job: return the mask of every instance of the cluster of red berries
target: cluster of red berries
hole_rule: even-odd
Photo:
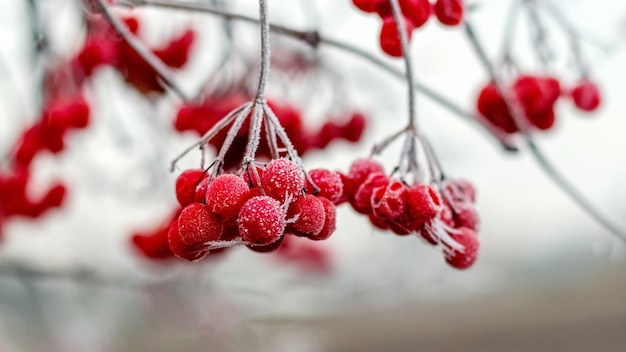
[[[581,81],[568,92],[563,90],[558,79],[550,76],[521,75],[510,88],[524,111],[527,122],[539,130],[547,130],[553,127],[555,120],[554,108],[557,101],[561,96],[567,96],[572,99],[576,107],[583,111],[593,111],[598,108],[601,100],[599,90],[596,84],[586,79]],[[505,101],[493,82],[485,86],[481,91],[478,97],[477,106],[478,112],[497,128],[509,134],[518,132],[519,128],[509,110]]]
[[[352,142],[356,142],[360,140],[365,129],[367,120],[363,114],[356,112],[351,114],[345,123],[338,123],[334,119],[330,119],[323,124],[319,130],[313,132],[304,124],[301,112],[294,107],[275,100],[271,100],[267,103],[276,115],[299,155],[303,155],[314,149],[323,149],[333,140],[342,139]],[[174,125],[175,129],[179,131],[195,131],[200,137],[231,111],[250,100],[244,95],[235,93],[220,97],[210,97],[199,103],[192,103],[181,107],[177,114]],[[242,160],[248,140],[249,126],[250,119],[246,119],[245,123],[236,136],[224,159],[224,167],[228,169],[238,166]],[[209,143],[216,148],[220,148],[226,139],[228,132],[228,128],[224,128]],[[265,140],[262,140],[257,152],[258,156],[270,159],[270,149]]]
[[[336,218],[335,204],[344,193],[340,175],[322,168],[309,171],[310,178],[318,189],[318,194],[314,194],[315,188],[305,177],[298,165],[287,159],[271,160],[265,168],[256,168],[241,175],[223,173],[210,181],[204,170],[186,170],[176,180],[176,194],[182,210],[170,225],[167,235],[167,241],[171,253],[187,260],[194,261],[237,244],[244,244],[254,252],[269,252],[279,249],[287,236],[298,236],[317,241],[329,238],[335,230]],[[133,243],[151,258],[162,258],[168,255],[162,244],[164,229],[160,229],[154,236],[134,236]]]
[[[96,69],[103,66],[110,66],[118,70],[127,82],[142,93],[165,93],[165,86],[159,79],[156,71],[129,45],[122,39],[118,37],[112,27],[99,15],[92,15],[87,18],[88,30],[87,37],[82,47],[72,61],[72,65],[76,79],[80,82],[85,79],[92,76]],[[191,47],[195,40],[195,32],[191,29],[187,29],[160,47],[151,50],[166,66],[177,69],[184,67],[188,60]],[[140,29],[140,21],[134,17],[125,17],[123,21],[131,33],[138,36]]]
[[[74,95],[74,96],[51,99],[43,109],[42,118],[27,130],[24,133],[14,149],[14,155],[13,162],[20,167],[25,167],[29,166],[36,155],[46,150],[54,154],[60,153],[64,149],[65,145],[64,140],[68,132],[74,129],[82,129],[87,127],[89,123],[90,111],[88,104],[82,95]]]
[[[382,165],[372,159],[358,159],[351,166],[348,173],[342,176],[344,187],[344,200],[349,202],[355,211],[367,215],[374,226],[381,229],[388,229],[401,236],[412,234],[420,236],[430,244],[442,246],[447,263],[456,268],[461,269],[467,268],[475,262],[479,244],[477,236],[478,216],[474,207],[475,191],[467,181],[445,181],[434,187],[425,183],[417,183],[409,186],[401,180],[386,175]]]
[[[40,199],[34,200],[28,194],[27,189],[30,179],[30,174],[27,168],[20,168],[10,173],[0,173],[0,236],[1,238],[3,225],[9,218],[19,216],[30,218],[37,218],[41,216],[50,209],[60,207],[65,197],[66,192],[66,188],[62,183],[57,183],[50,187]]]
[[[400,9],[404,18],[405,28],[409,40],[414,30],[424,25],[433,13],[435,14],[440,23],[449,26],[455,26],[461,23],[463,19],[464,9],[464,0],[437,0],[432,5],[429,0],[399,0]],[[379,38],[381,49],[387,54],[394,57],[402,57],[402,49],[396,22],[393,16],[392,10],[389,0],[352,0],[353,4],[362,11],[369,13],[377,13],[383,22]]]
[[[306,272],[317,273],[329,273],[332,269],[331,253],[321,243],[313,242],[297,236],[285,233],[281,242],[277,249],[273,252],[277,260],[288,263],[297,265],[300,269]],[[134,233],[132,237],[132,243],[135,249],[145,257],[154,260],[164,260],[176,257],[170,248],[168,234],[172,226],[177,226],[178,220],[183,208],[179,208],[165,220],[165,221],[157,227],[148,231]],[[225,248],[218,250],[215,249],[210,251],[211,255],[206,256],[205,259],[218,258],[217,253],[225,253]],[[197,177],[203,177],[201,173],[197,173]]]
[[[12,163],[9,169],[0,173],[0,233],[3,224],[9,218],[15,216],[23,216],[31,218],[38,218],[51,208],[60,207],[65,197],[66,187],[60,183],[53,185],[40,200],[32,200],[26,191],[30,180],[30,167],[36,156],[46,151],[56,154],[61,152],[65,147],[65,138],[70,130],[86,128],[89,123],[90,108],[81,94],[68,97],[58,97],[49,100],[43,110],[41,119],[25,131],[13,148],[11,158]]]

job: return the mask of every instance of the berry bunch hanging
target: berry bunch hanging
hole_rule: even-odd
[[[526,122],[538,130],[550,130],[556,122],[555,106],[560,97],[568,97],[572,99],[576,107],[583,111],[594,111],[600,105],[600,95],[598,87],[591,81],[585,80],[578,83],[568,92],[563,90],[558,79],[552,76],[520,75],[508,89],[517,102],[523,109]],[[504,98],[500,93],[495,83],[491,82],[480,91],[477,101],[477,111],[495,127],[508,134],[519,132],[520,128],[514,119]]]
[[[413,31],[421,27],[426,23],[433,13],[441,23],[447,26],[456,26],[462,22],[464,11],[464,0],[436,0],[434,4],[427,0],[400,0],[399,3],[402,14],[404,18],[404,29],[409,39],[411,38]],[[379,42],[381,49],[387,54],[394,57],[401,57],[403,53],[398,31],[397,23],[394,18],[389,0],[352,0],[353,4],[362,11],[369,13],[374,13],[378,14],[382,21],[382,26],[380,31]]]

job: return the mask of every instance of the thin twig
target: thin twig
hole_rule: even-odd
[[[367,61],[399,79],[405,79],[405,73],[391,66],[387,62],[364,50],[342,41],[322,36],[316,31],[302,31],[275,24],[269,24],[271,31],[275,33],[285,35],[302,41],[315,48],[322,44],[359,57]],[[512,142],[507,137],[477,115],[466,111],[445,97],[415,80],[414,84],[416,89],[440,105],[458,116],[471,123],[477,123],[486,131],[490,137],[495,137],[503,149],[512,152],[518,151],[517,146]],[[240,21],[249,23],[258,24],[259,20],[255,18],[218,9],[202,3],[188,3],[175,0],[129,0],[116,3],[122,6],[151,6],[204,13],[219,16],[227,19]]]
[[[465,32],[471,44],[483,65],[487,70],[503,99],[521,133],[524,140],[531,153],[542,169],[554,182],[563,191],[588,214],[607,230],[622,240],[626,242],[626,234],[603,214],[590,203],[588,199],[571,184],[567,178],[563,176],[545,156],[533,139],[530,133],[528,125],[525,119],[525,112],[517,100],[517,97],[506,87],[489,60],[469,21],[465,21]]]
[[[409,118],[408,127],[413,129],[416,125],[415,108],[415,89],[413,69],[408,36],[406,32],[406,26],[405,19],[401,12],[398,0],[390,0],[390,3],[401,45],[405,66],[405,77],[408,86]]]
[[[112,25],[115,30],[122,38],[141,58],[145,60],[147,64],[153,68],[157,74],[169,88],[176,93],[183,101],[191,101],[177,84],[170,69],[151,51],[146,48],[130,31],[121,21],[112,14],[109,8],[105,3],[105,0],[96,0],[98,4],[102,9],[104,15],[108,22]]]

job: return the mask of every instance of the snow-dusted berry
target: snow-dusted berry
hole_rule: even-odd
[[[276,241],[282,237],[286,226],[285,215],[281,206],[280,202],[268,196],[258,196],[248,200],[242,207],[238,216],[237,221],[239,232],[243,239],[248,242],[253,246],[261,246],[270,244]]]
[[[448,264],[457,269],[466,269],[473,265],[476,261],[480,244],[476,233],[472,230],[467,228],[458,228],[455,233],[449,233],[453,240],[463,247],[461,251],[453,248],[447,248],[450,250],[445,252],[445,259]]]
[[[415,218],[421,219],[425,222],[435,217],[441,210],[441,199],[438,193],[428,184],[416,184],[409,188],[408,193],[408,203],[410,215]]]
[[[305,195],[297,198],[294,202],[290,204],[287,216],[288,219],[296,219],[295,221],[287,226],[287,231],[296,235],[308,237],[318,235],[324,226],[325,216],[325,210],[323,205],[319,198],[313,195]]]
[[[192,203],[183,209],[178,220],[178,231],[182,242],[190,246],[200,246],[209,242],[219,240],[222,234],[223,226],[219,219],[214,215],[206,205],[197,203]]]
[[[377,216],[394,222],[401,218],[406,209],[408,192],[407,188],[401,181],[393,179],[385,186],[383,190],[377,189],[372,195],[371,200],[372,210]]]
[[[374,190],[379,187],[386,187],[390,181],[388,176],[383,173],[371,173],[358,189],[354,196],[353,208],[359,212],[364,213],[369,213],[372,209],[372,203],[371,199]]]
[[[309,236],[310,239],[318,241],[328,239],[334,232],[336,228],[336,208],[334,204],[329,200],[325,198],[319,198],[319,199],[323,206],[325,214],[324,226],[323,226],[321,231],[317,235],[313,236]]]
[[[167,236],[168,244],[171,251],[174,255],[180,258],[190,261],[195,261],[199,260],[203,258],[207,255],[209,251],[203,248],[205,247],[200,245],[195,246],[187,244],[183,242],[179,232],[179,225],[177,220],[174,220],[170,226]]]
[[[324,169],[314,169],[309,171],[309,175],[311,179],[319,189],[317,196],[323,197],[328,199],[335,203],[340,199],[343,193],[343,184],[340,176],[338,173]],[[306,188],[308,194],[313,194],[313,186],[307,181]]]
[[[178,176],[175,186],[176,190],[176,196],[179,203],[183,208],[190,204],[194,203],[195,198],[196,188],[199,184],[202,179],[206,176],[206,171],[199,169],[189,169],[191,170],[186,170]]]
[[[247,183],[243,178],[232,174],[223,174],[213,179],[208,186],[206,193],[206,203],[210,210],[222,219],[227,219],[236,216],[243,205],[249,198],[250,191]]]
[[[305,178],[303,173],[297,164],[287,159],[282,158],[273,160],[268,164],[264,171],[261,179],[264,190],[270,196],[282,202],[286,200],[289,197],[294,197],[301,194],[301,192],[305,185]]]

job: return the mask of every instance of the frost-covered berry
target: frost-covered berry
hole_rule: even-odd
[[[343,174],[339,173],[344,187],[344,195],[348,197],[353,197],[359,187],[371,173],[377,172],[384,173],[384,169],[381,164],[371,159],[357,159],[352,164],[347,174]]]
[[[170,226],[167,236],[168,244],[171,251],[174,255],[180,258],[190,261],[195,261],[199,260],[203,258],[207,255],[209,251],[202,246],[195,246],[189,245],[182,241],[179,231],[178,220],[174,220]]]
[[[178,176],[175,186],[176,190],[176,196],[179,203],[183,208],[190,204],[194,203],[196,191],[196,187],[198,186],[202,179],[204,179],[206,175],[206,171],[199,169],[189,169],[191,170],[186,170]]]
[[[454,205],[454,216],[455,224],[457,228],[463,227],[471,229],[475,231],[479,230],[480,220],[479,216],[473,204],[469,203],[459,203]]]
[[[425,222],[435,217],[441,210],[442,201],[438,193],[432,187],[427,184],[416,184],[409,188],[408,193],[408,202],[409,212],[412,217],[420,219]]]
[[[462,250],[451,248],[445,254],[445,259],[448,264],[457,269],[466,269],[473,265],[477,258],[479,247],[479,241],[477,235],[473,230],[466,228],[458,228],[455,233],[450,233],[451,238],[462,246]]]
[[[390,181],[388,176],[383,173],[376,172],[369,175],[365,181],[361,185],[358,189],[354,196],[354,200],[353,205],[356,211],[363,213],[369,213],[372,209],[372,203],[371,199],[374,190],[379,187],[386,187]]]
[[[236,216],[243,205],[249,199],[250,191],[247,182],[241,177],[231,174],[223,174],[213,179],[208,186],[205,199],[206,203],[210,210],[222,219],[227,219]]]
[[[287,159],[282,158],[273,160],[268,164],[264,171],[261,179],[264,190],[270,196],[283,202],[289,197],[294,197],[301,194],[301,190],[305,187],[305,178],[303,173],[300,169],[297,164]]]
[[[391,180],[383,189],[381,193],[380,187],[372,193],[371,202],[373,212],[379,217],[386,219],[389,221],[395,221],[401,218],[405,212],[407,204],[408,189],[400,180]]]
[[[178,220],[178,231],[182,242],[190,246],[200,246],[208,242],[219,240],[223,230],[223,226],[219,219],[214,215],[206,205],[197,203],[192,203],[183,209]]]
[[[336,228],[336,208],[334,204],[329,200],[325,198],[319,198],[319,199],[323,206],[325,214],[324,226],[323,226],[321,231],[317,235],[313,236],[309,236],[309,239],[316,240],[316,241],[328,239],[334,232]]]
[[[237,221],[239,232],[243,239],[248,242],[253,246],[261,246],[270,244],[276,241],[282,237],[286,226],[285,216],[282,208],[280,202],[268,196],[258,196],[248,200],[242,207],[238,216]]]
[[[288,219],[296,219],[295,221],[287,226],[287,231],[296,235],[308,237],[318,235],[324,226],[325,216],[325,210],[323,205],[319,198],[313,195],[308,194],[297,198],[295,201],[290,204],[287,216]]]
[[[324,169],[314,169],[309,171],[309,175],[311,179],[319,189],[317,196],[326,198],[330,200],[334,203],[338,202],[343,194],[343,184],[340,176],[338,173]],[[307,181],[306,188],[308,194],[313,194],[313,186]]]

